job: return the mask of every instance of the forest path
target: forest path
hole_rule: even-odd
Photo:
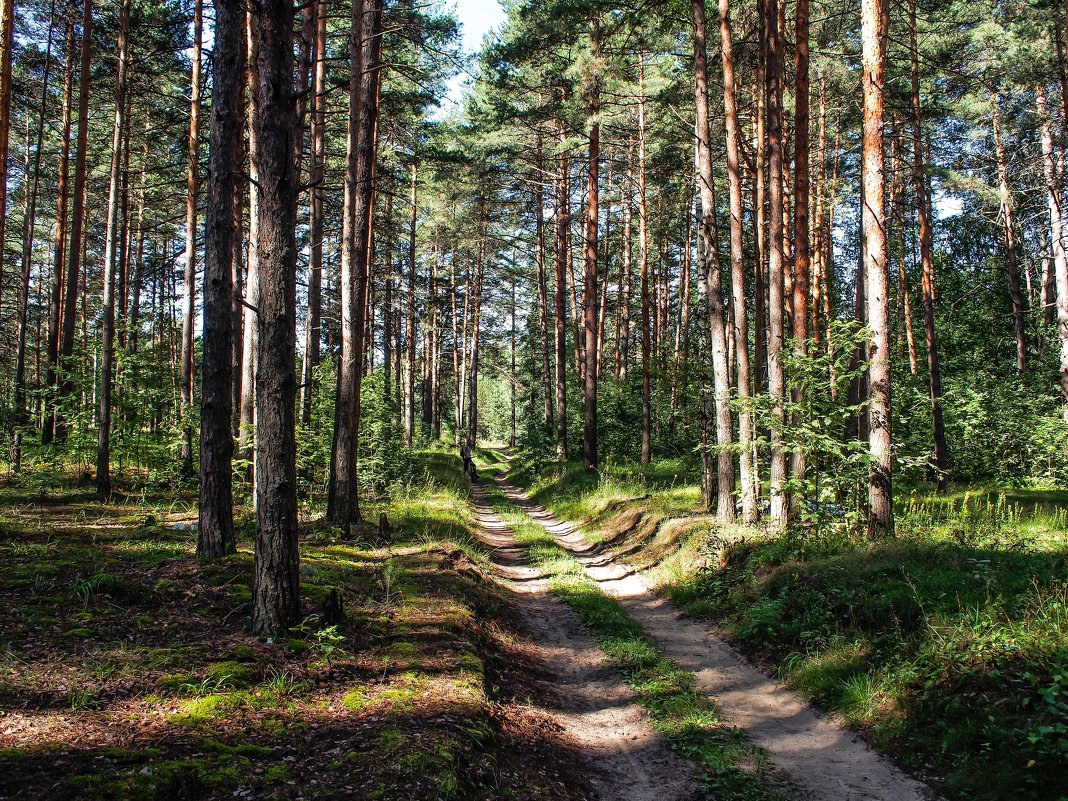
[[[541,661],[552,675],[556,706],[548,711],[558,720],[592,770],[591,781],[603,801],[682,801],[690,797],[694,786],[692,765],[669,750],[662,737],[655,731],[648,715],[613,667],[608,657],[595,645],[571,610],[549,593],[546,577],[527,562],[525,549],[518,545],[511,530],[491,507],[484,488],[476,483],[471,485],[479,538],[487,548],[500,576],[516,594],[518,604]]]
[[[699,691],[714,701],[730,723],[744,729],[791,785],[793,797],[815,801],[928,801],[939,797],[932,789],[908,776],[886,759],[869,748],[859,737],[827,717],[823,717],[781,683],[765,675],[702,621],[682,616],[674,606],[651,589],[639,572],[619,563],[587,542],[575,526],[561,521],[502,478],[497,478],[498,487],[514,505],[553,535],[559,545],[570,552],[605,593],[617,599],[629,615],[640,624],[667,659],[695,675]]]

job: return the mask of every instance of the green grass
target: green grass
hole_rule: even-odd
[[[834,529],[778,533],[707,524],[680,539],[655,573],[675,602],[722,625],[736,641],[776,666],[785,680],[824,707],[835,710],[879,747],[931,781],[949,798],[988,801],[1007,797],[1052,801],[1068,798],[1063,780],[1068,768],[1068,491],[972,486],[937,497],[918,489],[897,499],[897,539],[877,543]],[[571,466],[526,479],[542,503],[562,518],[585,524],[595,538],[608,536],[625,512],[687,516],[695,507],[672,506],[687,491],[673,486],[648,488],[635,467],[635,478],[597,478],[575,475]],[[652,538],[627,559],[638,565],[659,540]],[[606,496],[621,497],[629,492],[633,500],[629,511],[605,502]]]
[[[11,612],[0,630],[0,703],[27,716],[15,748],[0,751],[0,765],[10,797],[132,798],[229,797],[243,787],[257,798],[290,797],[295,784],[312,797],[463,799],[494,786],[500,796],[577,797],[575,777],[547,764],[562,763],[556,741],[539,730],[522,731],[521,708],[534,680],[507,662],[511,620],[506,593],[478,572],[487,557],[474,535],[468,483],[456,455],[436,451],[414,454],[412,481],[367,504],[364,517],[375,523],[383,512],[391,523],[387,542],[373,525],[355,526],[350,536],[313,520],[316,500],[302,514],[301,585],[304,621],[276,646],[247,633],[253,575],[248,516],[239,511],[239,553],[223,560],[199,564],[194,558],[195,532],[172,528],[172,522],[196,519],[192,496],[128,495],[106,506],[82,487],[44,474],[0,482],[0,605]],[[333,588],[340,590],[349,619],[331,627],[322,622],[321,607]]]
[[[744,733],[721,720],[716,705],[697,691],[695,677],[667,659],[617,601],[603,593],[569,552],[557,545],[551,534],[520,511],[492,484],[492,477],[502,472],[507,465],[498,464],[481,469],[489,502],[515,533],[517,541],[526,549],[532,563],[550,576],[550,590],[574,611],[635,693],[672,749],[697,762],[705,797],[733,801],[763,801],[780,798],[763,780],[763,756],[746,740]]]

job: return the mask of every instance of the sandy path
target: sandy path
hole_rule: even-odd
[[[919,801],[939,798],[930,788],[906,775],[886,759],[870,749],[860,738],[826,717],[820,717],[814,709],[779,682],[765,675],[701,621],[682,616],[672,605],[649,588],[640,574],[600,553],[571,525],[562,522],[506,481],[498,480],[499,487],[515,505],[554,535],[560,545],[570,551],[605,592],[617,598],[632,618],[639,622],[669,660],[695,674],[699,690],[714,700],[731,723],[747,730],[753,742],[765,750],[772,764],[786,776],[797,798],[818,801]]]
[[[633,692],[624,684],[604,653],[596,647],[570,609],[550,595],[543,576],[527,562],[524,549],[517,544],[510,529],[490,507],[482,487],[474,485],[473,498],[480,539],[491,551],[491,558],[504,580],[515,593],[520,609],[542,662],[552,674],[558,707],[550,710],[591,765],[590,779],[602,801],[684,801],[693,791],[693,765],[672,753],[654,729],[646,711],[636,702]]]

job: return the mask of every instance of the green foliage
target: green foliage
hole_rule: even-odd
[[[937,499],[909,503],[899,518],[899,539],[881,543],[845,536],[812,538],[789,531],[751,538],[728,548],[721,562],[672,588],[674,597],[694,610],[724,621],[732,635],[776,661],[785,677],[802,691],[872,732],[875,743],[917,767],[931,762],[945,779],[941,789],[949,798],[997,799],[1009,796],[1032,799],[1058,799],[1063,789],[1052,777],[1063,774],[1065,764],[1063,678],[1068,649],[1063,528],[1046,540],[1026,536],[1044,527],[1045,515],[998,497],[964,498],[962,503]]]
[[[803,354],[798,351],[793,340],[789,340],[783,352],[784,369],[789,397],[782,404],[784,424],[780,427],[783,447],[787,453],[805,453],[808,471],[802,480],[791,473],[785,484],[786,491],[797,499],[799,523],[818,528],[835,525],[854,527],[860,523],[859,509],[866,494],[869,459],[867,442],[855,438],[856,422],[866,409],[866,399],[852,404],[849,399],[851,385],[862,378],[867,368],[866,362],[855,359],[855,354],[867,345],[871,332],[854,321],[832,321],[827,331],[834,348],[808,347]],[[770,396],[761,394],[747,400],[736,399],[735,407],[747,403],[753,414],[760,450],[766,456],[770,451],[767,433],[775,423],[776,404]]]

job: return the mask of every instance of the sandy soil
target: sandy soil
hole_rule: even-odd
[[[513,503],[550,532],[562,547],[570,551],[605,592],[615,597],[672,661],[695,674],[699,689],[718,704],[724,715],[734,724],[746,730],[754,743],[766,751],[770,761],[785,777],[795,798],[817,801],[927,801],[939,798],[933,790],[908,776],[829,716],[823,716],[775,679],[768,677],[701,621],[686,617],[649,587],[639,572],[615,562],[589,543],[574,526],[562,522],[506,481],[498,480],[499,487]]]
[[[544,577],[527,563],[523,548],[517,545],[512,532],[488,504],[483,488],[475,484],[473,492],[480,539],[492,550],[492,558],[502,579],[514,590],[526,625],[534,641],[540,659],[552,677],[556,698],[555,708],[548,710],[564,728],[575,748],[591,767],[590,779],[602,801],[682,801],[690,796],[694,786],[692,765],[671,752],[654,729],[647,714],[613,668],[606,655],[595,646],[571,610],[549,594]]]

